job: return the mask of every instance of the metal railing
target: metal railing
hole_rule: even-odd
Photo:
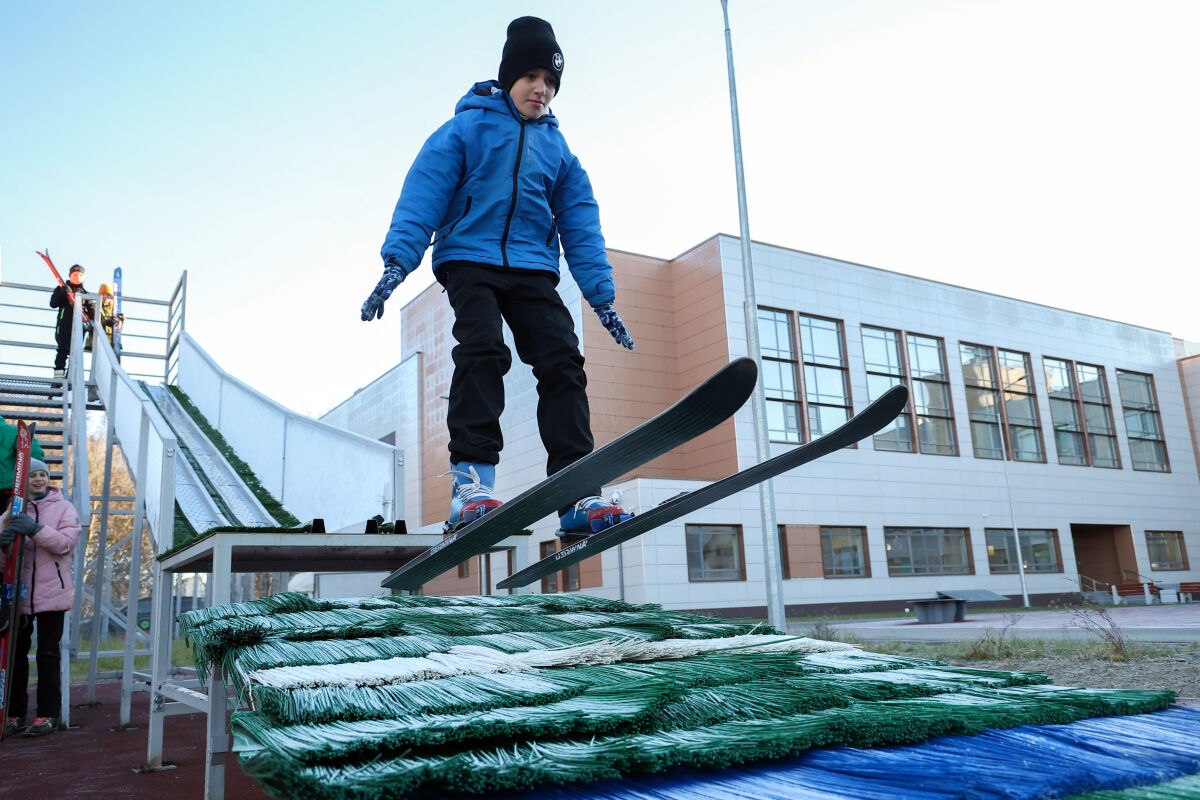
[[[136,485],[133,511],[134,529],[130,538],[131,554],[129,573],[130,587],[139,586],[141,581],[142,535],[149,529],[151,548],[156,555],[173,545],[175,502],[175,461],[178,445],[176,438],[155,406],[121,365],[106,337],[98,336],[93,343],[92,380],[107,412],[105,471],[100,535],[96,560],[100,566],[106,563],[107,534],[113,446],[118,440]],[[126,635],[123,656],[120,725],[130,724],[134,674],[135,636]],[[125,611],[124,627],[127,632],[136,631],[140,592],[130,591]],[[92,696],[97,670],[96,663],[101,625],[93,623],[88,695]],[[157,659],[170,656],[156,651],[152,656]],[[102,617],[97,604],[94,622]],[[95,596],[100,597],[101,587],[98,583]],[[101,566],[96,571],[98,577],[104,572]]]

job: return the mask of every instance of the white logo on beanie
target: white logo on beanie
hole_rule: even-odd
[[[561,53],[556,52],[553,56],[552,61],[554,69],[560,71],[563,69],[563,57]]]

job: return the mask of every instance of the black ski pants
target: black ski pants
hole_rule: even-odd
[[[29,664],[28,657],[31,648],[35,623],[37,627],[38,645],[36,657],[37,673],[37,710],[39,716],[56,718],[60,716],[62,699],[60,664],[61,642],[66,616],[66,611],[37,612],[33,616],[20,615],[17,635],[9,710],[9,717],[27,717],[28,699]]]
[[[59,322],[55,332],[56,346],[56,355],[53,369],[65,371],[71,346],[72,331],[73,323],[70,317]]]
[[[452,333],[457,343],[452,352],[454,366],[447,415],[451,461],[498,464],[503,439],[499,420],[505,404],[503,377],[513,364],[510,351],[503,341],[502,320],[509,325],[519,359],[532,367],[538,394],[537,418],[540,435],[548,455],[546,474],[550,475],[591,452],[593,447],[583,359],[571,316],[555,289],[559,277],[549,271],[492,267],[468,262],[452,262],[440,265],[438,272],[455,315]]]

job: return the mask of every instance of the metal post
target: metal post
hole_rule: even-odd
[[[1019,535],[1019,530],[1015,514],[1015,505],[1013,500],[1012,491],[1007,464],[1008,455],[1005,451],[1002,455],[1002,463],[1013,534],[1015,538],[1017,564],[1024,607],[1030,607],[1030,603],[1026,580],[1025,570],[1023,564],[1023,555]]]
[[[112,369],[107,376],[109,384],[106,433],[106,453],[101,504],[101,525],[94,570],[95,586],[93,593],[93,607],[87,695],[87,703],[95,703],[95,687],[98,669],[98,656],[101,625],[108,626],[108,614],[102,612],[103,602],[107,581],[107,545],[109,506],[108,500],[111,490],[112,457],[115,432],[115,418],[117,407],[116,388],[118,380],[116,369]],[[94,336],[95,348],[100,346]]]
[[[125,634],[122,675],[122,690],[119,713],[120,717],[119,727],[123,729],[130,725],[133,688],[134,654],[138,629],[138,616],[140,612],[140,582],[142,539],[144,529],[145,503],[148,464],[149,418],[143,409],[140,421],[138,444],[137,476],[131,543],[132,548],[127,597]]]
[[[736,86],[727,0],[721,0],[724,22],[738,199],[742,264],[745,292],[745,312],[748,355],[761,365],[761,356],[757,326],[757,312],[741,142]],[[787,626],[783,592],[780,545],[776,520],[772,481],[763,481],[759,486],[764,557],[764,580],[769,624],[786,633]],[[760,464],[770,458],[770,446],[768,434],[763,376],[760,367],[752,401],[757,459]]]

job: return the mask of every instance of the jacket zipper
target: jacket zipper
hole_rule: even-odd
[[[556,223],[553,223],[546,241],[546,247],[549,247],[553,242],[555,238],[557,231],[557,227]]]
[[[59,562],[55,561],[56,572],[57,572],[60,583],[61,588],[65,589],[65,582],[62,576]]]
[[[31,553],[32,563],[31,576],[28,589],[31,615],[35,614],[34,602],[36,582],[37,561],[36,552],[38,547],[34,546]],[[35,521],[40,522],[40,511],[35,503],[31,502],[30,505],[34,512]],[[25,544],[32,544],[31,540],[27,540]],[[18,575],[18,584],[20,580],[20,576]]]
[[[472,204],[473,196],[469,196],[468,195],[463,213],[454,222],[443,236],[438,241],[447,240],[459,223],[462,222],[469,213]]]
[[[502,261],[505,268],[509,267],[507,256],[507,241],[517,200],[519,171],[522,159],[526,126],[526,120],[520,120],[521,129],[513,179],[513,190],[512,197],[501,242]]]

